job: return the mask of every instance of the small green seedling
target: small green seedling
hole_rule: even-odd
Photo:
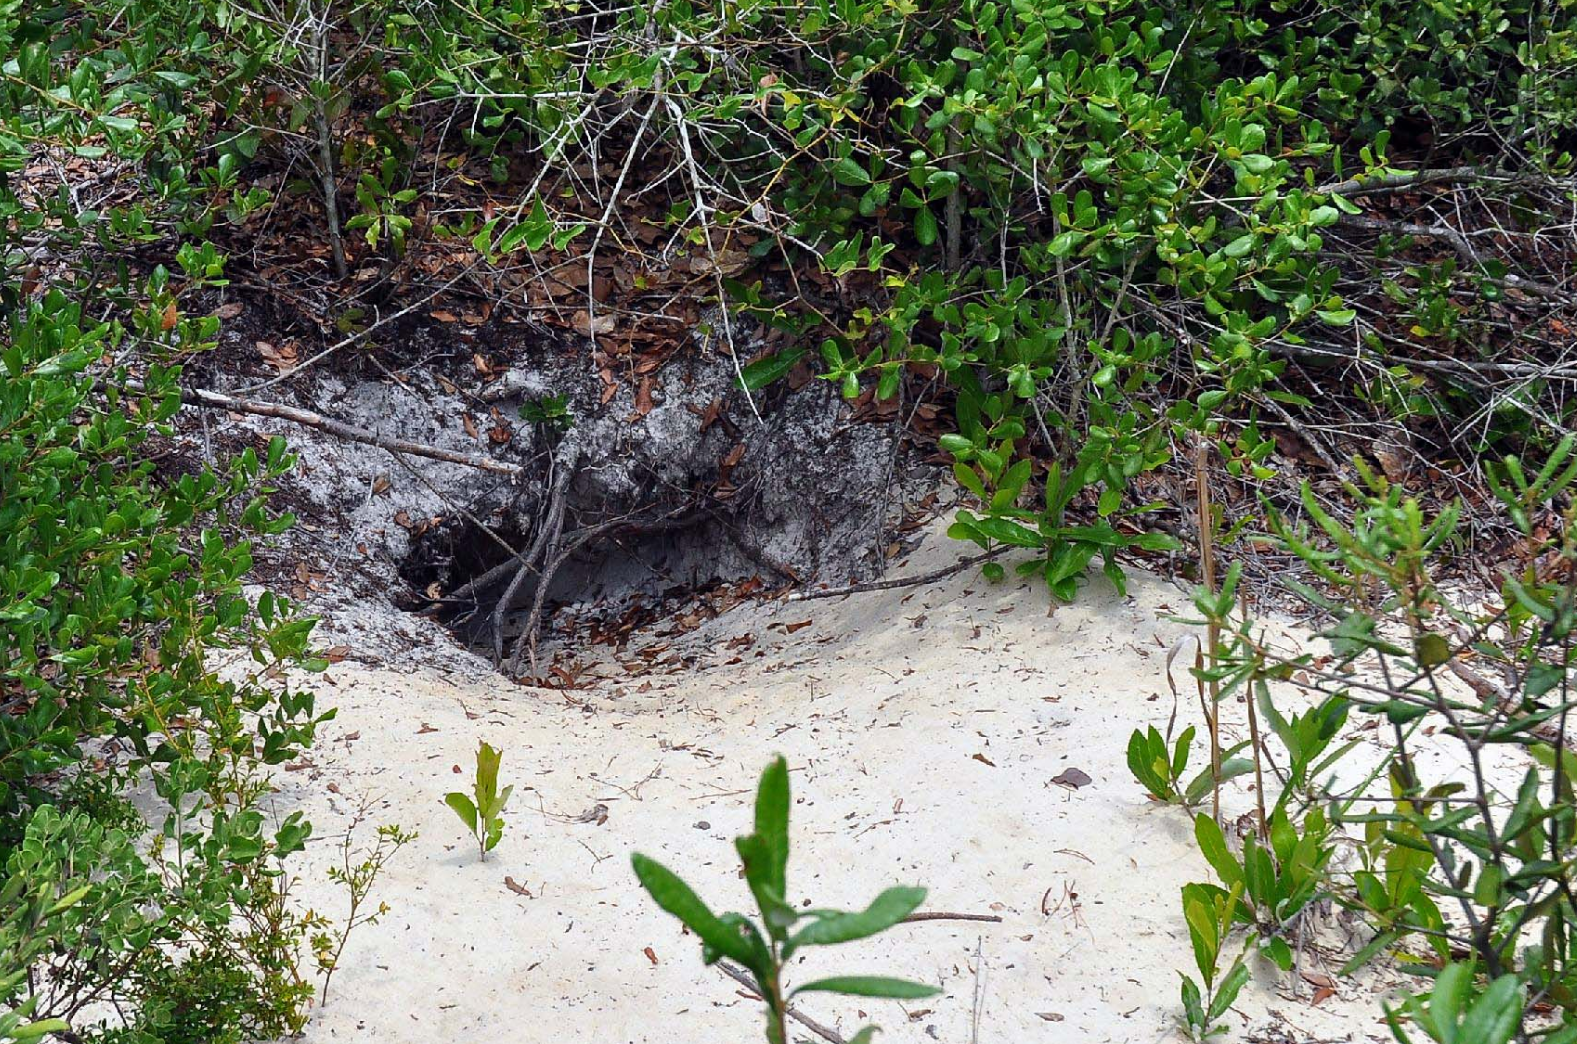
[[[480,858],[485,861],[486,853],[496,847],[504,828],[502,815],[513,789],[512,785],[498,790],[498,774],[501,761],[501,752],[482,741],[477,752],[475,777],[472,797],[458,791],[446,795],[445,801],[472,833],[478,842]]]
[[[1186,973],[1182,974],[1181,994],[1185,1018],[1185,1028],[1191,1041],[1202,1042],[1227,1031],[1227,1027],[1221,1020],[1251,976],[1240,952],[1223,975],[1219,966],[1223,948],[1237,916],[1244,885],[1239,881],[1227,891],[1209,885],[1193,884],[1184,886],[1182,892],[1185,917],[1203,986]]]
[[[735,846],[742,860],[745,878],[760,911],[760,926],[740,913],[714,914],[684,881],[654,860],[638,853],[631,858],[638,879],[660,907],[677,918],[701,939],[704,960],[709,965],[725,957],[745,967],[753,977],[755,988],[768,1006],[766,1039],[769,1044],[787,1044],[785,1021],[788,1000],[799,993],[815,991],[879,998],[920,999],[940,992],[931,986],[893,978],[869,976],[842,976],[810,981],[785,994],[781,970],[802,946],[838,944],[875,935],[903,921],[925,900],[923,888],[895,887],[882,892],[863,912],[848,912],[825,909],[797,909],[786,900],[786,866],[789,850],[788,821],[790,790],[787,763],[779,756],[763,772],[756,800],[754,833],[736,839]],[[869,1044],[877,1029],[868,1025],[849,1044]],[[791,934],[791,928],[801,921],[808,922]]]

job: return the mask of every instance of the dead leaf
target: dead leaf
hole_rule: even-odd
[[[978,761],[990,767],[996,767],[995,763],[991,761],[981,753],[976,753],[971,756],[973,760]]]
[[[330,663],[339,663],[344,661],[352,650],[349,645],[337,645],[327,648],[323,655]]]
[[[643,952],[654,966],[658,964],[658,959],[652,946],[648,946],[643,949]]]
[[[417,734],[419,735],[439,732],[439,730],[431,726],[426,722],[422,722]]]
[[[1036,1013],[1038,1017],[1045,1021],[1052,1022],[1060,1022],[1064,1020],[1064,1016],[1059,1013],[1049,1012]]]
[[[504,877],[504,885],[513,893],[529,898],[533,898],[532,893],[524,886],[519,883],[511,876]]]
[[[298,357],[294,343],[278,346],[266,341],[259,340],[255,342],[255,346],[264,362],[280,372],[285,372],[295,367]]]
[[[802,621],[785,623],[784,628],[785,633],[792,634],[811,625],[812,620],[808,618]]]
[[[652,394],[654,386],[654,378],[649,376],[643,378],[640,383],[635,398],[635,405],[633,419],[643,418],[649,414],[655,406]]]
[[[575,818],[574,822],[600,825],[605,824],[608,818],[608,805],[597,803],[585,812]]]
[[[227,302],[219,307],[215,312],[215,316],[222,320],[230,320],[240,315],[244,311],[244,306],[239,302]]]
[[[475,422],[469,414],[462,414],[462,425],[467,435],[473,439],[480,438],[480,433],[478,427]]]
[[[167,303],[161,317],[161,329],[167,331],[175,327],[178,321],[178,311],[176,303],[173,299]]]
[[[616,318],[608,314],[601,314],[594,317],[584,310],[576,312],[571,323],[574,330],[584,336],[591,337],[610,333],[616,328]]]
[[[1075,768],[1069,768],[1050,781],[1073,789],[1078,789],[1089,785],[1093,780],[1082,770]]]

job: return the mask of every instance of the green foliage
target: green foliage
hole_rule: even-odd
[[[1168,752],[1167,740],[1151,725],[1147,730],[1135,730],[1131,735],[1127,750],[1127,764],[1135,778],[1154,800],[1192,808],[1205,798],[1215,785],[1252,772],[1254,767],[1252,760],[1233,756],[1248,745],[1243,743],[1225,751],[1219,773],[1213,772],[1208,765],[1185,783],[1184,778],[1195,733],[1194,726],[1186,727]]]
[[[1441,967],[1430,992],[1407,998],[1386,1016],[1398,1041],[1577,1040],[1577,910],[1572,907],[1576,759],[1566,745],[1577,620],[1572,494],[1577,478],[1577,438],[1567,437],[1535,469],[1512,457],[1490,471],[1496,501],[1525,544],[1527,567],[1504,575],[1498,602],[1466,610],[1450,598],[1435,576],[1457,551],[1463,509],[1454,503],[1434,512],[1358,462],[1351,521],[1337,519],[1306,490],[1298,525],[1272,514],[1281,542],[1308,567],[1320,586],[1290,585],[1333,622],[1323,632],[1336,661],[1272,654],[1235,607],[1230,583],[1195,596],[1196,609],[1223,636],[1214,671],[1196,671],[1219,684],[1222,699],[1251,694],[1269,730],[1261,756],[1282,782],[1263,824],[1235,851],[1215,819],[1201,813],[1194,824],[1200,850],[1225,887],[1197,884],[1185,888],[1184,907],[1202,974],[1235,922],[1246,931],[1245,943],[1286,970],[1293,964],[1294,925],[1325,897],[1365,917],[1374,934],[1350,957],[1346,973],[1385,953],[1425,972]],[[1353,746],[1334,742],[1351,710],[1376,718],[1385,750],[1380,764],[1339,785],[1333,770]],[[1468,770],[1459,778],[1428,780],[1416,753],[1430,731]],[[1499,749],[1523,750],[1533,761],[1512,780],[1492,776],[1490,754]],[[1197,1034],[1210,1030],[1207,973],[1206,992],[1185,988],[1185,1016]],[[1284,715],[1272,688],[1290,684],[1317,698],[1300,713]],[[1338,872],[1330,864],[1336,838],[1347,830],[1357,861]],[[1147,773],[1155,743],[1140,743]]]
[[[703,959],[708,965],[726,957],[747,969],[767,1007],[767,1044],[786,1044],[785,1011],[789,999],[802,992],[830,992],[863,997],[918,999],[938,993],[934,987],[899,979],[874,976],[838,976],[806,982],[785,994],[782,970],[801,947],[834,945],[874,936],[905,920],[924,901],[925,889],[898,886],[882,892],[864,911],[850,912],[827,909],[798,909],[787,900],[786,873],[790,847],[789,832],[790,785],[787,764],[780,756],[765,769],[756,794],[754,831],[735,840],[745,880],[758,906],[759,924],[738,913],[715,914],[681,878],[657,862],[637,852],[631,860],[639,881],[660,907],[680,920],[702,943]],[[869,1040],[874,1028],[868,1026],[854,1039]]]
[[[559,395],[547,395],[524,403],[519,409],[519,417],[527,422],[544,427],[555,432],[567,432],[574,424],[574,417],[569,407],[566,397]]]
[[[499,843],[505,824],[502,815],[513,789],[513,785],[498,789],[498,775],[502,753],[483,741],[478,748],[472,795],[457,791],[446,794],[445,801],[476,839],[481,860]]]
[[[1403,1010],[1416,1028],[1426,1039],[1442,1044],[1507,1044],[1521,1027],[1525,998],[1523,985],[1515,975],[1507,974],[1496,979],[1480,992],[1474,984],[1475,967],[1469,963],[1447,964],[1436,976],[1433,987],[1427,996],[1408,996]],[[1387,1022],[1399,1044],[1410,1044],[1411,1038],[1405,1028],[1403,1013],[1386,1007]],[[1577,1038],[1577,1027],[1567,1027],[1540,1039],[1565,1044]]]
[[[328,869],[329,880],[345,889],[348,909],[344,920],[334,927],[324,922],[315,925],[319,930],[310,938],[316,964],[322,981],[321,1002],[327,1004],[330,984],[350,936],[358,928],[376,925],[391,908],[382,901],[370,910],[366,909],[372,890],[389,862],[401,849],[419,836],[392,823],[377,827],[375,844],[367,851],[353,848],[353,831],[348,830],[342,842],[340,864]]]
[[[1188,885],[1183,888],[1184,913],[1203,988],[1190,975],[1182,974],[1181,995],[1186,1029],[1192,1040],[1201,1041],[1226,1031],[1225,1025],[1219,1023],[1251,976],[1240,953],[1223,974],[1220,968],[1222,950],[1239,912],[1238,902],[1244,888],[1240,880],[1228,892],[1200,885]]]
[[[90,239],[110,223],[143,240],[243,223],[276,193],[318,199],[338,276],[373,256],[386,275],[432,210],[431,236],[464,240],[493,264],[522,252],[559,254],[590,229],[595,253],[641,158],[665,151],[676,160],[655,217],[670,248],[692,248],[719,296],[792,340],[738,370],[739,386],[760,393],[808,357],[844,395],[895,399],[910,378],[941,377],[954,395],[954,475],[977,502],[958,517],[954,535],[987,546],[1019,546],[1057,597],[1071,598],[1093,560],[1120,587],[1122,552],[1172,550],[1172,538],[1146,530],[1142,475],[1165,464],[1180,433],[1215,440],[1234,475],[1268,477],[1273,446],[1260,415],[1312,405],[1289,377],[1288,361],[1345,353],[1358,312],[1343,299],[1327,238],[1359,206],[1321,187],[1389,174],[1393,137],[1423,142],[1455,162],[1557,176],[1570,171],[1577,111],[1577,31],[1564,5],[1527,0],[1363,0],[1199,0],[1184,6],[1083,0],[1046,7],[996,0],[627,5],[590,20],[575,7],[518,0],[180,0],[89,0],[82,20],[5,0],[0,31],[21,57],[2,101],[22,117],[0,146],[18,167],[37,128],[84,156],[105,153],[145,166],[159,205],[80,215],[57,201],[13,209],[23,233],[50,219]],[[1410,313],[1407,340],[1430,351],[1467,333],[1464,284],[1485,304],[1505,266],[1491,260],[1375,270]],[[1443,413],[1484,405],[1462,386],[1426,388],[1406,366],[1381,366],[1351,389],[1391,414]],[[717,251],[818,268],[839,284],[839,303],[722,276]],[[492,181],[518,189],[513,205],[472,210],[425,197],[470,160],[486,160]],[[561,177],[578,164],[608,166],[604,140],[627,141],[615,167],[572,188]],[[1494,435],[1526,431],[1526,412],[1498,408]],[[312,175],[262,189],[262,171],[282,168]],[[1395,351],[1372,327],[1357,338],[1379,359]]]

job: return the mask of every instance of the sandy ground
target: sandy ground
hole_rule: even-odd
[[[731,1044],[760,1039],[759,1007],[699,957],[699,946],[637,888],[627,858],[639,849],[677,869],[715,908],[744,909],[749,900],[729,842],[748,828],[752,785],[771,754],[786,754],[794,773],[790,900],[855,907],[895,882],[928,886],[927,909],[1000,914],[1002,923],[933,922],[903,926],[880,938],[812,952],[791,970],[795,979],[856,972],[904,975],[940,985],[944,995],[915,1005],[808,995],[804,1011],[848,1036],[869,1020],[897,1042],[1171,1041],[1177,1034],[1178,970],[1193,966],[1177,895],[1184,882],[1210,879],[1183,812],[1149,802],[1124,765],[1130,729],[1165,722],[1173,707],[1164,674],[1167,649],[1188,629],[1166,617],[1189,609],[1186,594],[1158,578],[1135,574],[1126,599],[1096,580],[1079,602],[1048,615],[1044,590],[964,573],[936,584],[828,600],[745,604],[683,636],[646,632],[623,651],[584,650],[595,684],[569,694],[518,687],[453,650],[393,658],[355,645],[319,688],[341,710],[307,764],[280,775],[279,812],[304,807],[318,828],[310,859],[326,865],[357,804],[372,802],[364,840],[384,821],[420,831],[376,889],[391,912],[352,938],[329,999],[306,1031],[311,1044],[456,1040],[479,1044],[563,1041]],[[1312,1005],[1313,987],[1262,968],[1230,1017],[1234,1041],[1388,1040],[1378,1004],[1393,975],[1338,981],[1336,995]],[[441,797],[467,785],[479,739],[504,749],[503,780],[517,784],[502,845],[483,863]],[[916,574],[957,559],[960,545],[932,536],[899,573]],[[317,872],[304,872],[298,894],[333,916],[345,901]],[[1341,954],[1309,950],[1303,970],[1334,973]],[[437,643],[418,621],[389,620],[386,627]],[[1071,768],[1090,777],[1077,789],[1054,780]]]

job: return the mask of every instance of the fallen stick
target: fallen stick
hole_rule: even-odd
[[[911,577],[886,579],[834,588],[792,592],[789,596],[788,601],[800,601],[841,596],[922,585],[940,580],[997,557],[1011,549],[1007,545],[976,556],[961,560],[953,565]]]
[[[993,914],[977,914],[936,911],[923,911],[911,914],[902,919],[899,923],[910,923],[942,920],[999,923],[1004,920],[1001,916]]]
[[[373,446],[395,454],[407,454],[516,477],[525,474],[525,469],[520,465],[477,454],[471,454],[383,436],[312,411],[281,404],[242,399],[203,389],[181,389],[181,401],[186,405],[282,419],[350,441]],[[127,381],[124,386],[130,393],[143,394],[145,390],[141,382]],[[95,388],[102,391],[116,386],[106,381],[95,382]]]
[[[791,1005],[785,1005],[784,1014],[832,1044],[848,1044],[847,1040],[835,1031],[819,1023],[807,1016]],[[758,988],[744,971],[724,961],[718,963],[719,969],[759,997]]]

